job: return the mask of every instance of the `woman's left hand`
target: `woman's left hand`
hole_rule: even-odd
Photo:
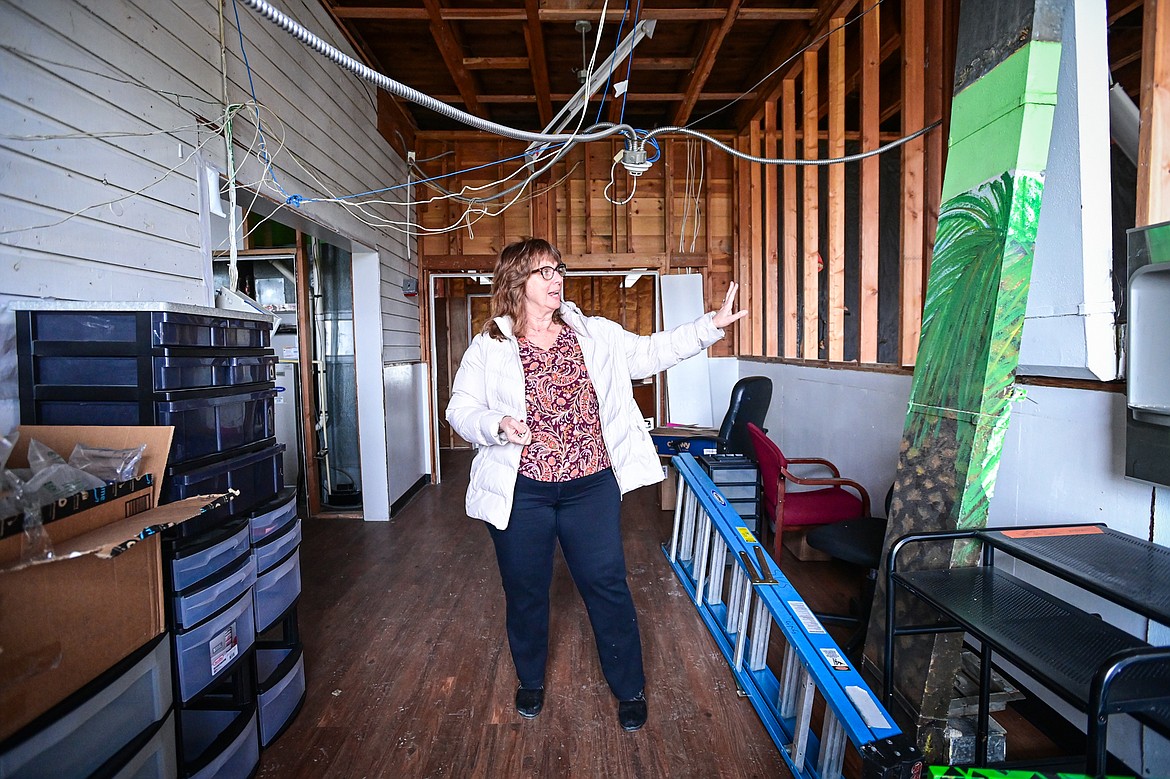
[[[733,303],[739,286],[736,282],[731,282],[721,307],[715,312],[712,320],[712,324],[719,329],[723,329],[749,314],[745,309],[732,314]]]

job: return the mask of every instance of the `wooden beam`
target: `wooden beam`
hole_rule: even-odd
[[[826,284],[828,288],[827,333],[828,359],[834,362],[842,361],[844,357],[845,277],[845,164],[828,165],[827,226],[826,246],[828,251]],[[845,155],[845,40],[844,17],[834,17],[830,23],[831,32],[827,43],[828,55],[828,158],[837,158]]]
[[[707,22],[720,21],[727,13],[725,8],[642,8],[640,19],[652,19],[679,22]],[[737,7],[736,18],[748,21],[774,22],[787,21],[806,21],[816,17],[817,8],[763,8],[741,9]],[[593,21],[599,20],[601,15],[597,9],[572,8],[551,8],[547,6],[540,11],[540,20],[547,22],[570,22],[582,19]],[[610,7],[606,13],[606,23],[619,22],[626,13],[621,7]]]
[[[1129,0],[1129,2],[1113,2],[1109,3],[1107,19],[1107,25],[1111,25],[1121,18],[1135,10],[1143,4],[1143,0]]]
[[[450,75],[459,90],[461,101],[468,112],[485,119],[486,114],[478,99],[479,88],[474,78],[463,65],[463,45],[456,31],[442,16],[438,0],[423,0],[428,13],[430,30]]]
[[[742,0],[731,0],[717,27],[713,24],[708,28],[702,49],[696,60],[696,64],[687,79],[686,95],[681,105],[676,109],[673,120],[673,125],[682,126],[687,123],[701,92],[709,77],[723,42],[735,22],[735,17]]]
[[[1170,0],[1146,0],[1143,12],[1142,79],[1140,113],[1137,207],[1136,225],[1141,226],[1170,220]]]
[[[683,93],[644,93],[632,92],[623,97],[628,103],[662,103],[683,101],[687,96]],[[532,94],[495,94],[493,95],[478,95],[478,102],[483,105],[504,104],[527,104],[538,100],[540,96]],[[715,101],[729,101],[742,97],[750,97],[752,92],[745,96],[740,93],[709,92],[699,95],[698,100]],[[431,97],[446,103],[463,103],[462,95],[454,94],[438,94]],[[573,95],[566,93],[555,93],[550,95],[551,99],[559,103],[568,101]],[[590,102],[599,102],[602,98],[600,93],[590,98]],[[610,102],[620,105],[621,100],[614,100]]]
[[[802,356],[806,359],[819,359],[819,268],[821,261],[819,249],[819,166],[811,165],[802,168],[803,190],[804,197],[802,218],[803,228],[803,284],[802,307],[803,313]],[[819,158],[819,147],[817,127],[818,103],[818,74],[817,51],[808,49],[803,55],[803,94],[802,101],[804,128],[803,157],[810,160]]]
[[[902,186],[900,304],[899,356],[902,365],[909,366],[915,363],[922,322],[922,310],[925,286],[924,273],[924,213],[923,190],[925,186],[925,145],[922,137],[902,146]],[[903,51],[902,62],[902,130],[905,135],[915,132],[924,127],[925,53],[925,0],[902,0]]]
[[[538,109],[542,126],[549,126],[554,115],[553,111],[547,59],[541,25],[539,21],[539,0],[525,0],[525,16],[527,23],[524,28],[524,35],[530,63],[532,64],[532,74]]]
[[[799,246],[799,219],[797,189],[797,167],[787,164],[783,169],[783,314],[782,322],[783,338],[783,357],[796,358],[798,354],[799,306],[798,300],[799,272],[798,250]],[[783,108],[781,135],[784,159],[796,158],[796,83],[794,78],[786,78],[783,83],[781,104]]]
[[[736,115],[735,126],[745,126],[747,122],[759,116],[766,101],[777,98],[782,88],[782,79],[797,76],[800,59],[789,63],[793,52],[817,51],[823,44],[827,21],[838,16],[846,16],[859,0],[840,0],[827,3],[815,13],[808,26],[785,25],[780,28],[768,48],[772,53],[767,63],[759,71],[777,75],[770,85],[761,84],[753,101],[746,101]]]
[[[860,162],[859,253],[860,260],[859,287],[859,362],[864,363],[878,363],[880,231],[880,157],[872,156]],[[875,8],[862,20],[861,41],[862,58],[860,96],[861,147],[864,152],[875,149],[880,145],[879,132],[880,77],[881,60],[880,8]]]
[[[779,298],[779,207],[778,173],[776,165],[767,165],[764,170],[765,176],[763,195],[766,206],[764,218],[766,245],[763,272],[764,276],[765,316],[761,324],[765,332],[763,355],[774,357],[780,355],[780,339],[782,327],[780,319],[781,309]],[[777,101],[771,101],[766,104],[764,115],[764,156],[774,159],[777,155]]]
[[[530,61],[528,57],[463,57],[463,66],[469,70],[528,70]]]
[[[636,58],[636,70],[689,70],[695,66],[695,57],[642,57],[640,56]]]

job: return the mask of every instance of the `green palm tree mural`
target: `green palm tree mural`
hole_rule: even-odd
[[[999,463],[1013,391],[1043,185],[1040,176],[1005,173],[974,190],[950,199],[940,211],[935,249],[924,312],[922,337],[917,363],[931,368],[915,372],[905,439],[911,453],[923,450],[928,439],[954,436],[953,446],[942,446],[957,453],[955,480],[966,484],[961,505],[953,508],[957,527],[982,526]],[[941,441],[933,440],[928,448],[937,449]]]

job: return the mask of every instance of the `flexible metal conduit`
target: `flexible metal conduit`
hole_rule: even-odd
[[[656,128],[637,140],[632,146],[636,149],[641,149],[646,142],[659,135],[670,134],[678,134],[696,137],[712,144],[731,155],[744,160],[763,164],[784,165],[813,165],[820,166],[857,161],[889,151],[921,136],[941,125],[941,119],[907,136],[897,139],[875,149],[842,157],[827,159],[790,159],[759,157],[739,151],[704,133],[684,127],[670,126]]]
[[[379,73],[335,48],[263,0],[238,0],[245,5],[313,50],[346,70],[394,95],[477,129],[513,139],[543,143],[549,142],[588,141],[600,140],[619,133],[631,140],[636,136],[633,128],[624,124],[593,133],[579,135],[534,133],[515,129],[481,118],[455,108]]]

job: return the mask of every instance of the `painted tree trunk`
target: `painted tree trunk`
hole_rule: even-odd
[[[957,92],[953,107],[948,165],[923,316],[923,327],[899,459],[886,546],[906,533],[985,526],[1009,418],[1039,216],[1061,44],[1036,39],[1034,24],[1041,16],[1041,0],[1016,39],[1023,42]],[[944,728],[960,661],[961,633],[899,638],[894,681],[898,699],[919,729],[919,743],[931,760],[945,756]],[[902,554],[899,569],[957,567],[977,562],[977,549],[970,544],[922,545],[919,555]],[[965,34],[986,34],[987,25],[973,15],[1003,13],[1002,3],[965,4],[960,22],[960,52]],[[881,658],[884,639],[884,608],[873,610],[866,657]],[[928,622],[933,615],[912,613],[907,603],[897,606],[901,624]],[[978,46],[967,40],[965,49],[986,58],[995,45]],[[885,603],[885,577],[879,577],[878,604]],[[960,61],[958,78],[961,82],[972,65]]]

